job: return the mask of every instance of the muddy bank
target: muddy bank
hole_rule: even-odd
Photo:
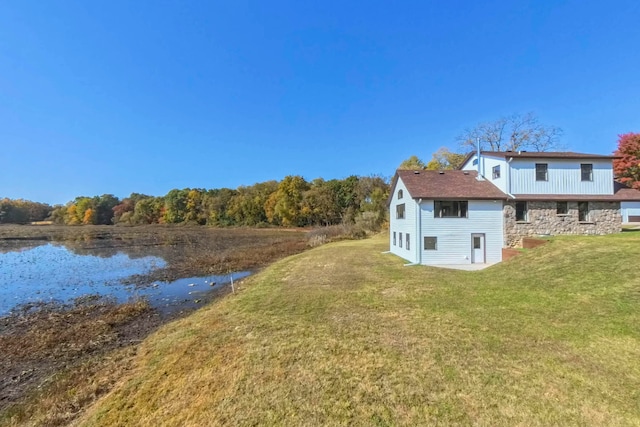
[[[125,369],[128,362],[124,359],[107,375],[98,380],[86,378],[94,373],[104,374],[102,367],[122,358],[121,354],[135,352],[136,344],[165,322],[187,314],[203,304],[230,292],[230,287],[224,286],[210,291],[199,297],[198,304],[186,303],[165,314],[153,309],[145,299],[120,304],[109,298],[93,296],[81,297],[68,304],[55,303],[24,307],[0,318],[0,421],[18,425],[30,419],[29,401],[43,401],[42,393],[63,401],[52,404],[60,414],[51,414],[41,425],[64,425],[84,407],[108,391],[117,378],[118,369]],[[186,277],[228,273],[242,270],[255,271],[278,259],[303,251],[308,247],[306,233],[302,231],[230,229],[210,229],[203,227],[117,227],[99,226],[77,227],[39,226],[0,226],[0,252],[13,251],[57,241],[78,254],[102,254],[107,257],[123,251],[131,257],[158,256],[168,261],[166,267],[130,280],[143,286],[157,280],[169,281]],[[60,398],[52,395],[69,392],[71,388],[74,396],[85,395],[80,404],[73,398]]]

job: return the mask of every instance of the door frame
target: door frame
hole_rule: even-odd
[[[486,262],[486,234],[484,233],[471,233],[471,263],[474,264],[476,263],[481,264],[485,264]],[[475,254],[474,241],[474,237],[481,237],[483,256],[483,261],[478,263],[475,259]]]

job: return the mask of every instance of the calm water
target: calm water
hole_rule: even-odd
[[[0,254],[0,316],[8,314],[16,306],[31,303],[56,301],[67,302],[85,295],[101,295],[115,298],[119,302],[124,302],[137,297],[146,297],[153,306],[161,309],[181,304],[192,304],[207,292],[222,286],[231,280],[231,275],[185,278],[170,282],[153,282],[145,286],[127,285],[125,279],[133,275],[144,275],[156,269],[166,266],[166,262],[161,258],[152,256],[133,258],[123,252],[107,255],[96,250],[94,255],[85,250],[82,254],[74,253],[61,244],[45,244],[40,246],[18,249]],[[249,272],[233,273],[233,281],[248,276]]]

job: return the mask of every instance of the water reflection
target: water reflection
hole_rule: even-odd
[[[202,293],[215,289],[230,280],[231,276],[216,276],[180,279],[173,282],[154,282],[151,286],[141,287],[123,284],[122,280],[134,275],[145,275],[156,269],[166,267],[166,262],[160,256],[143,255],[143,249],[123,252],[123,248],[107,247],[83,247],[65,244],[35,242],[31,244],[15,246],[11,252],[0,253],[0,316],[8,314],[16,306],[29,303],[57,301],[68,302],[83,295],[97,294],[114,298],[121,303],[136,297],[146,297],[156,307],[166,307],[176,303],[192,302],[202,297]],[[240,272],[233,275],[234,280],[247,276],[249,272]]]

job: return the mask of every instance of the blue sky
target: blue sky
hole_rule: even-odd
[[[50,203],[65,203],[77,196],[110,193],[122,198],[133,192],[164,196],[172,188],[233,188],[295,174],[307,178],[343,178],[353,174],[391,176],[399,163],[414,153],[426,161],[442,145],[456,150],[455,139],[465,128],[509,114],[533,111],[543,123],[564,129],[563,142],[569,150],[599,153],[613,152],[619,133],[640,132],[640,33],[638,29],[639,1],[420,1],[416,2],[184,1],[7,1],[0,4],[0,197],[21,198]]]

